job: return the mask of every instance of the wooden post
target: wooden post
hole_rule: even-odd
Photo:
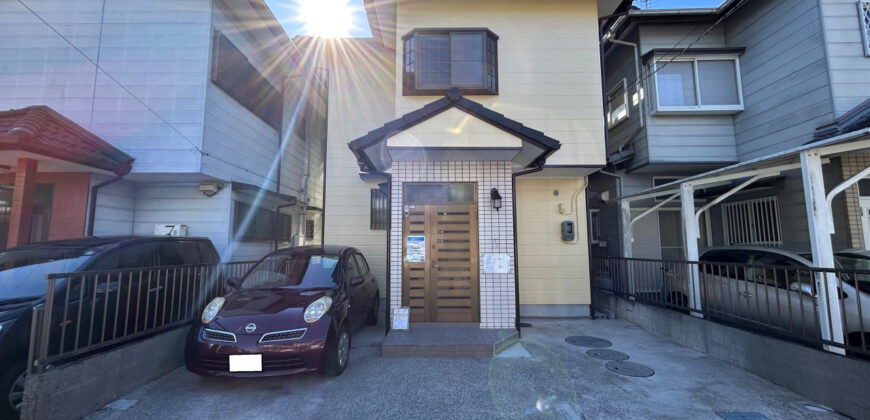
[[[7,249],[20,245],[28,243],[30,240],[33,210],[33,202],[36,180],[38,161],[33,159],[19,158],[17,164],[15,175],[7,241]]]
[[[800,153],[801,166],[810,240],[814,267],[835,269],[831,237],[832,232],[830,223],[831,209],[827,204],[821,157],[817,150],[808,150]],[[834,273],[819,274],[815,276],[817,295],[817,306],[822,338],[837,343],[844,343],[844,333],[842,323],[842,313],[838,295],[837,278]],[[845,350],[839,347],[824,345],[826,351],[845,355]]]

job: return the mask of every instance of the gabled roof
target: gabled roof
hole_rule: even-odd
[[[130,170],[133,158],[109,144],[94,134],[68,119],[47,106],[40,105],[0,112],[0,151],[13,150],[24,151],[115,173],[119,175],[127,174]]]
[[[352,141],[348,144],[357,159],[361,169],[365,172],[379,172],[367,154],[365,150],[395,135],[444,112],[452,108],[456,108],[512,135],[541,148],[543,152],[531,163],[542,163],[551,154],[561,147],[560,142],[546,135],[542,132],[528,127],[463,96],[459,88],[450,88],[445,96],[386,124]]]

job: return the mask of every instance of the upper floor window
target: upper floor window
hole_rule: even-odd
[[[220,32],[215,31],[212,62],[211,79],[214,84],[274,129],[280,132],[282,128],[283,106],[283,98],[280,90],[271,84],[262,73],[253,66],[247,58],[232,42],[227,36]]]
[[[870,57],[870,1],[862,1],[858,3],[860,24],[861,24],[861,30],[864,43],[865,56]]]
[[[498,94],[497,47],[498,36],[486,29],[415,29],[403,37],[403,95],[444,95],[447,89],[455,87],[462,89],[463,94],[492,95]]]
[[[657,58],[653,61],[651,71],[654,90],[654,112],[675,114],[692,113],[724,114],[735,113],[744,110],[739,67],[739,59],[735,57],[711,57],[679,57],[675,59]]]
[[[611,128],[629,117],[629,111],[627,85],[626,80],[622,79],[618,84],[609,90],[607,97],[607,111],[608,127]]]

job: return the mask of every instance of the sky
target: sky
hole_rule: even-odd
[[[334,9],[343,7],[349,20],[346,32],[338,35],[356,37],[370,37],[371,33],[364,10],[362,0],[265,0],[268,5],[289,36],[306,35],[318,29],[305,24],[300,17],[300,13],[305,14],[338,16]],[[687,8],[694,8],[716,7],[724,0],[635,0],[636,6],[644,8],[648,5],[654,9]]]

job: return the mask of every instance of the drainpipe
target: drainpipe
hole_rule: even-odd
[[[520,310],[519,287],[518,253],[517,220],[517,209],[516,204],[517,200],[516,187],[516,181],[517,177],[544,170],[544,160],[537,161],[534,168],[512,174],[512,183],[513,237],[514,259],[515,304],[515,327],[518,333],[518,337],[522,339],[522,334],[520,326]]]
[[[98,184],[91,187],[90,194],[89,212],[88,215],[86,236],[93,236],[94,232],[95,217],[97,198],[98,191],[105,186],[121,181],[126,174],[130,172],[130,168],[128,165],[123,173],[119,173],[113,178]]]
[[[392,178],[391,174],[387,174],[387,188],[388,192],[387,197],[387,212],[390,217],[387,229],[386,240],[387,244],[386,248],[388,257],[387,257],[385,285],[385,294],[386,298],[384,307],[385,313],[385,336],[389,333],[391,325],[391,306],[391,264],[390,260],[391,250],[392,212]]]

